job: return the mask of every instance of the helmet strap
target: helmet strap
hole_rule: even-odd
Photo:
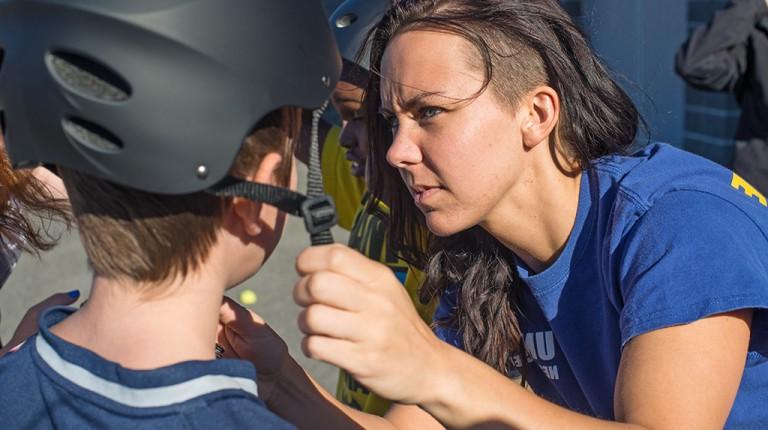
[[[321,107],[313,111],[311,128],[307,188],[307,196],[311,198],[331,198],[324,194],[323,183],[320,162],[319,127],[319,122],[321,117],[328,106],[329,103],[327,99]],[[314,233],[310,231],[311,237],[311,243],[313,246],[333,243],[333,238],[329,229],[323,229]],[[336,215],[334,210],[334,220]]]
[[[303,218],[306,229],[309,232],[312,246],[334,243],[330,230],[337,222],[337,216],[335,206],[332,198],[324,193],[320,163],[319,144],[319,121],[328,105],[327,100],[320,108],[313,111],[312,120],[307,188],[306,196],[288,189],[260,183],[252,182],[229,176],[207,190],[210,193],[220,197],[240,197],[269,204],[286,213]]]
[[[330,196],[324,195],[310,197],[287,189],[266,184],[247,181],[227,175],[227,177],[206,191],[219,197],[240,197],[269,204],[286,213],[303,218],[307,230],[313,238],[318,233],[327,232],[330,237],[329,229],[337,223],[337,216],[334,203]]]

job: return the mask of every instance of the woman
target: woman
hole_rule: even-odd
[[[633,154],[640,119],[636,108],[592,53],[581,33],[555,0],[408,0],[399,2],[372,33],[372,68],[381,73],[371,81],[368,94],[381,117],[371,114],[373,193],[392,204],[391,236],[403,242],[402,255],[428,270],[422,297],[441,296],[433,331],[421,323],[392,276],[381,267],[339,246],[308,249],[298,257],[299,280],[294,291],[295,301],[306,308],[299,319],[305,354],[341,367],[374,392],[400,402],[382,422],[345,410],[346,414],[367,428],[422,428],[492,426],[519,428],[759,428],[768,418],[764,406],[768,385],[768,202],[741,178],[705,160],[664,145],[653,145]],[[296,370],[266,366],[277,387],[267,403],[288,416],[287,394],[304,393]],[[504,376],[518,366],[536,394],[527,391]],[[418,234],[422,225],[432,233],[425,238]],[[382,144],[391,131],[392,144]],[[242,348],[243,356],[259,358]]]

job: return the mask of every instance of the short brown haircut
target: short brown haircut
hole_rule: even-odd
[[[178,276],[183,277],[195,270],[205,261],[211,248],[215,243],[224,207],[229,201],[204,192],[181,195],[159,195],[122,186],[69,169],[60,168],[61,175],[69,194],[73,212],[90,265],[96,275],[112,279],[125,279],[140,283],[158,283],[171,280]],[[284,108],[272,112],[261,120],[245,140],[230,171],[231,176],[244,177],[271,151],[283,155],[283,161],[277,173],[277,179],[280,184],[287,185],[291,175],[293,146],[301,117],[297,108]]]

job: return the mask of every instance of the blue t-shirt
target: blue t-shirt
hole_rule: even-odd
[[[29,339],[18,351],[10,353],[0,360],[0,429],[51,429],[55,428],[78,429],[136,429],[294,429],[290,425],[269,411],[258,397],[255,370],[251,364],[239,360],[191,361],[152,370],[131,370],[104,359],[92,352],[65,341],[51,333],[48,328],[67,317],[72,309],[55,308],[40,316],[40,334]]]
[[[530,385],[541,396],[569,409],[612,420],[614,387],[623,346],[634,337],[660,328],[692,322],[710,315],[746,308],[754,308],[749,349],[740,388],[726,426],[730,428],[764,428],[768,420],[768,253],[768,203],[763,196],[730,171],[704,159],[663,144],[653,144],[632,156],[608,156],[583,173],[575,225],[561,255],[544,271],[534,275],[518,262],[518,270],[527,288],[523,288],[519,317],[528,356],[527,374]],[[455,311],[456,286],[445,292],[434,319],[443,321]],[[440,338],[461,348],[461,334],[453,327],[435,329]]]

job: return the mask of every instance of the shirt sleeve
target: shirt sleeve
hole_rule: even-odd
[[[768,225],[768,211],[762,208],[746,210],[725,199],[702,192],[679,191],[670,193],[658,200],[634,225],[624,240],[623,251],[618,264],[620,288],[623,302],[620,312],[622,347],[633,337],[661,328],[689,323],[714,314],[749,308],[763,310],[768,308],[768,237],[765,230]]]

